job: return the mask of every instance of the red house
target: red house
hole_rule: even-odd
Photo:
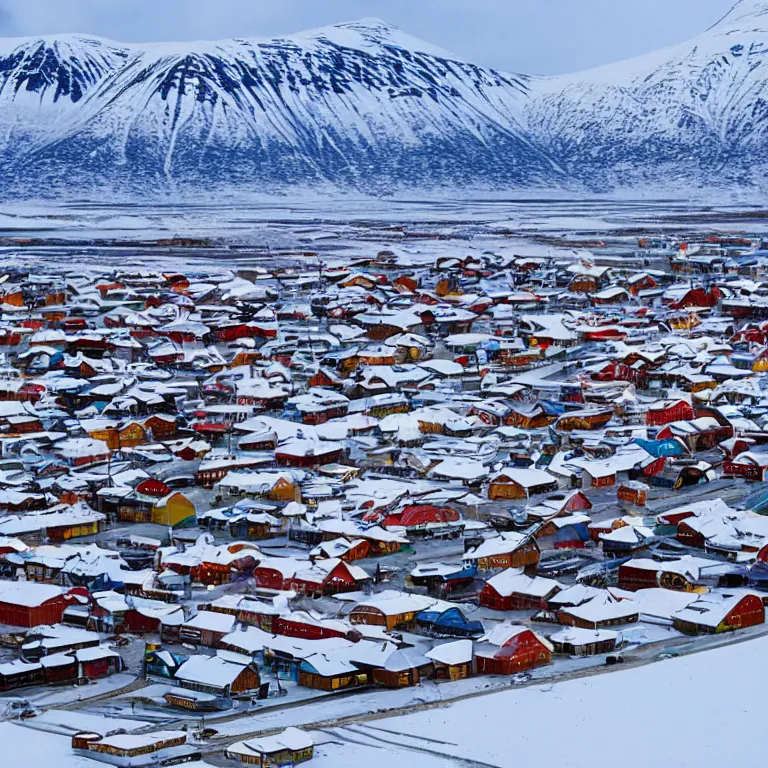
[[[338,463],[341,458],[343,446],[339,443],[327,441],[311,441],[299,437],[284,442],[275,449],[275,458],[278,466],[309,467]]]
[[[691,405],[686,401],[682,399],[657,402],[651,405],[646,414],[646,426],[662,426],[677,421],[690,421],[695,419],[695,412]]]
[[[736,477],[743,478],[750,481],[763,481],[768,479],[768,452],[756,452],[746,451],[741,453],[734,459],[726,460],[723,464],[723,477]]]
[[[253,570],[253,577],[258,588],[280,591],[289,589],[289,581],[300,569],[310,564],[290,558],[266,558]]]
[[[330,619],[316,619],[305,613],[294,612],[288,615],[275,617],[272,622],[272,634],[314,640],[333,638],[345,638],[353,631],[352,627],[343,622]]]
[[[722,296],[717,286],[712,286],[708,292],[702,287],[691,288],[683,297],[670,303],[670,309],[681,309],[691,307],[711,308],[715,306]]]
[[[735,590],[731,592],[715,591],[704,594],[697,600],[686,608],[673,615],[673,625],[675,629],[689,635],[712,634],[740,629],[765,623],[765,610],[762,597],[755,593],[742,590]]]
[[[546,608],[548,600],[561,590],[561,585],[554,580],[536,576],[532,577],[525,574],[523,570],[506,569],[493,577],[486,583],[481,592],[479,600],[480,605],[495,610],[505,611],[516,610],[540,610]]]
[[[313,596],[328,595],[359,590],[370,577],[363,569],[335,558],[318,560],[308,567],[297,571],[293,577],[288,580],[288,588],[293,590],[300,594]]]
[[[33,582],[0,582],[0,624],[16,627],[25,627],[29,628],[41,625],[50,625],[60,623],[65,609],[80,597],[87,601],[88,592],[83,588],[68,590],[52,585]]]
[[[475,646],[474,656],[475,670],[477,674],[487,674],[510,675],[550,663],[553,649],[549,642],[529,628],[504,623],[497,626]]]
[[[410,505],[387,516],[382,523],[383,527],[398,526],[408,528],[416,528],[430,524],[440,524],[458,522],[461,518],[459,513],[451,507],[430,505]]]

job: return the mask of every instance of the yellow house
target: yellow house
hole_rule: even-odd
[[[181,492],[176,491],[158,500],[154,505],[151,512],[151,522],[175,528],[184,527],[193,527],[197,522],[195,505]]]
[[[285,474],[281,474],[268,493],[267,498],[274,501],[283,501],[287,502],[294,501],[296,497],[296,487],[292,476]]]
[[[147,439],[146,431],[142,425],[136,422],[132,421],[120,429],[110,427],[95,429],[88,433],[91,438],[106,442],[110,450],[118,450],[121,448],[127,448],[146,443]]]

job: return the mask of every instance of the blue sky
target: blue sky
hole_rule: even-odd
[[[210,39],[276,35],[368,16],[379,17],[472,62],[504,70],[540,74],[574,71],[633,56],[682,41],[699,34],[725,14],[736,0],[0,0],[0,36],[81,32],[129,42]]]

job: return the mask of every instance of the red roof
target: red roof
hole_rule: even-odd
[[[136,491],[141,494],[160,498],[168,495],[172,489],[161,481],[151,478],[150,478],[138,484],[136,488]]]

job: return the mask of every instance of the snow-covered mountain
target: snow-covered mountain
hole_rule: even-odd
[[[570,177],[585,181],[591,188],[656,184],[704,186],[754,183],[764,187],[768,162],[768,0],[740,0],[725,17],[700,36],[688,42],[641,57],[573,75],[535,80],[525,111],[525,121],[535,142],[559,161]]]
[[[464,62],[381,21],[368,19],[276,39],[154,45],[125,45],[88,37],[0,40],[0,197],[71,194],[80,197],[233,190],[243,193],[275,193],[313,185],[377,194],[409,189],[487,189],[661,187],[768,184],[768,0],[741,0],[721,21],[692,41],[643,57],[568,76],[538,78],[500,73]]]
[[[371,192],[384,192],[394,185],[445,186],[460,184],[536,185],[564,179],[555,162],[528,140],[517,119],[527,95],[528,78],[501,74],[462,62],[375,19],[312,31],[285,39],[122,47],[84,37],[53,41],[7,42],[0,63],[0,88],[4,125],[1,154],[6,185],[37,178],[42,189],[58,187],[63,178],[71,186],[98,186],[147,191],[199,185],[233,184],[261,192],[301,184],[334,184]]]

